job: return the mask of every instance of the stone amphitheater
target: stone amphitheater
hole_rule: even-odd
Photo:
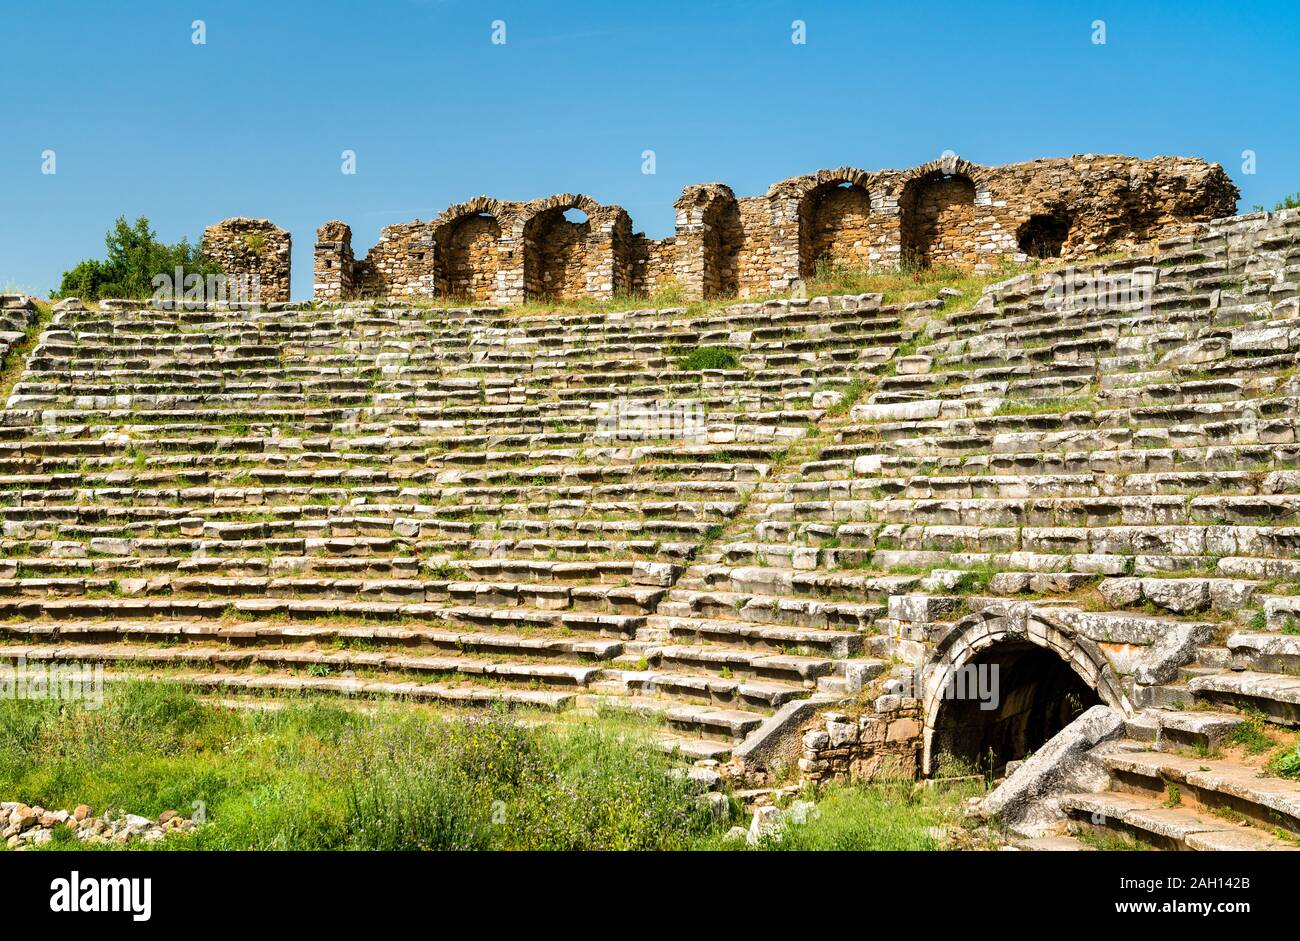
[[[973,811],[1025,849],[1083,848],[1079,838],[1103,830],[1161,848],[1294,850],[1300,846],[1300,784],[1229,744],[1244,722],[1289,735],[1300,721],[1300,371],[1300,210],[1214,219],[1115,260],[1018,276],[989,286],[971,309],[946,310],[946,297],[894,307],[875,295],[783,299],[707,307],[550,314],[364,302],[185,309],[134,302],[60,303],[44,324],[0,415],[0,490],[4,504],[0,632],[8,659],[103,665],[109,678],[161,676],[230,702],[289,693],[416,701],[447,708],[510,706],[536,714],[632,711],[653,725],[661,746],[753,786],[781,776],[941,775],[950,757],[1001,782]],[[30,299],[5,296],[3,340],[12,344],[38,321]],[[687,369],[682,356],[707,346],[736,352],[722,368]],[[967,679],[992,696],[952,694]]]

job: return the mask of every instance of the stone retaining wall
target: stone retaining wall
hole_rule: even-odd
[[[919,773],[922,732],[917,699],[887,693],[875,699],[871,711],[855,716],[834,712],[822,713],[802,737],[803,750],[798,765],[804,779],[815,782],[834,778],[867,781],[882,778],[913,778]]]

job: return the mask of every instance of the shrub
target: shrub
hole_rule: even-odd
[[[735,351],[729,348],[721,347],[700,347],[678,360],[678,368],[684,371],[695,371],[729,369],[739,368],[739,360]]]
[[[220,273],[220,268],[202,255],[200,247],[183,239],[173,246],[159,241],[147,218],[141,215],[133,224],[128,224],[125,217],[119,217],[105,236],[107,254],[105,260],[85,259],[63,274],[60,285],[53,297],[79,297],[86,301],[111,297],[116,298],[148,299],[155,290],[152,280],[158,274],[172,275],[178,267],[187,275],[193,274],[206,275]]]

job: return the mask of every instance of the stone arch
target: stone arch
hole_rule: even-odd
[[[926,775],[934,773],[937,755],[947,750],[969,760],[983,761],[985,748],[993,748],[995,769],[1038,747],[1067,724],[1078,711],[1099,702],[1131,715],[1133,710],[1119,680],[1100,646],[1031,604],[994,605],[960,619],[937,644],[923,670],[920,697],[924,723],[922,768]],[[972,691],[995,676],[996,708],[982,709]],[[1069,699],[1070,695],[1078,698],[1077,708]]]
[[[522,248],[523,298],[572,299],[587,296],[607,298],[628,284],[632,265],[630,216],[618,206],[604,206],[588,196],[580,194],[560,194],[528,203],[514,219],[509,238]],[[584,221],[572,221],[564,215],[570,210],[577,210],[587,215]]]
[[[866,267],[870,265],[873,195],[875,180],[872,174],[855,167],[838,167],[779,182],[768,189],[773,225],[773,258],[784,261],[786,277],[811,278],[822,261],[847,267]]]
[[[490,303],[496,299],[501,257],[500,243],[506,214],[502,203],[489,197],[479,196],[467,202],[450,207],[430,223],[435,248],[437,293],[443,297],[462,297],[475,303]]]
[[[856,171],[843,178],[825,181],[811,188],[801,199],[799,211],[799,242],[800,276],[805,279],[813,277],[819,265],[826,264],[848,268],[867,268],[870,263],[870,238],[871,194],[866,184],[866,174]]]
[[[978,253],[979,227],[976,223],[976,206],[990,206],[989,178],[986,169],[955,157],[947,157],[920,166],[903,175],[899,195],[899,232],[902,264],[926,269],[938,261],[961,265],[974,260]]]

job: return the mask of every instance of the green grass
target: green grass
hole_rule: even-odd
[[[1271,756],[1265,767],[1266,773],[1279,777],[1295,780],[1300,780],[1300,741],[1292,747],[1280,749],[1277,753]]]
[[[1055,414],[1082,410],[1091,411],[1095,406],[1094,400],[1086,397],[1073,397],[1036,400],[1018,400],[1004,399],[993,414],[1000,416],[1025,416]]]
[[[109,806],[153,817],[170,808],[189,816],[200,801],[208,822],[191,836],[169,838],[167,849],[683,849],[720,827],[692,798],[687,784],[670,775],[671,761],[638,737],[599,726],[531,728],[506,715],[444,718],[417,708],[359,712],[332,705],[298,701],[277,710],[230,710],[204,703],[171,685],[156,683],[110,687],[102,710],[88,710],[76,704],[20,701],[0,702],[0,793],[47,807],[70,808],[85,802],[98,812]]]
[[[365,712],[310,699],[283,699],[281,709],[234,709],[201,701],[175,685],[155,682],[110,686],[99,710],[68,702],[0,701],[0,797],[67,810],[81,803],[155,817],[168,809],[207,819],[193,834],[173,836],[150,849],[375,850],[436,849],[497,850],[665,850],[737,848],[722,838],[731,826],[748,824],[733,798],[731,818],[714,819],[674,768],[679,766],[647,742],[645,723],[630,724],[626,717],[569,719],[533,725],[528,714],[444,715],[416,706],[378,706]],[[940,849],[947,842],[938,827],[957,832],[965,798],[978,790],[978,782],[940,789],[900,780],[864,785],[830,784],[817,797],[817,815],[760,844],[759,849]],[[83,844],[59,840],[45,849],[83,848]]]
[[[921,269],[907,266],[897,271],[874,271],[819,262],[814,275],[806,284],[807,296],[873,293],[883,294],[883,304],[904,304],[933,299],[942,288],[950,288],[960,292],[960,296],[950,297],[945,304],[945,310],[961,310],[971,307],[987,285],[1026,270],[1010,264],[994,273],[979,274],[950,267],[940,267]]]
[[[802,823],[788,825],[775,835],[766,836],[755,849],[788,851],[935,850],[946,848],[944,839],[939,829],[959,827],[966,798],[984,790],[977,784],[944,788],[920,786],[908,778],[864,784],[837,783],[825,786],[817,797],[816,813]],[[750,849],[744,842],[730,842],[715,837],[699,842],[702,849]]]
[[[1226,738],[1227,743],[1240,746],[1250,755],[1260,755],[1275,747],[1275,739],[1265,731],[1266,723],[1262,715],[1256,712],[1245,711],[1242,722],[1231,731]]]
[[[727,347],[706,346],[697,348],[678,359],[677,365],[680,370],[691,371],[734,369],[739,368],[739,359],[736,351]]]

